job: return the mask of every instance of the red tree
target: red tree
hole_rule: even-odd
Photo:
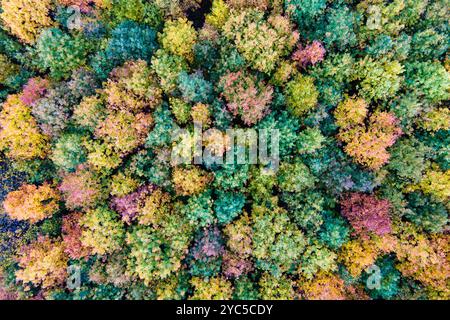
[[[388,200],[378,199],[373,195],[358,193],[351,193],[343,198],[341,202],[341,212],[344,217],[348,219],[353,228],[355,229],[356,233],[363,237],[367,237],[370,233],[374,233],[378,235],[383,235],[391,232],[391,222],[389,214],[391,205]]]

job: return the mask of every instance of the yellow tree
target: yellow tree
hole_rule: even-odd
[[[23,282],[26,286],[29,282],[36,286],[40,286],[43,288],[49,288],[60,285],[63,283],[67,276],[67,267],[68,257],[64,252],[64,247],[61,241],[54,241],[47,237],[39,237],[36,242],[34,242],[27,246],[23,247],[18,257],[18,263],[20,268],[16,273],[16,280]]]
[[[23,184],[19,189],[8,194],[3,204],[6,212],[11,218],[18,220],[27,220],[32,223],[35,223],[52,216],[59,208],[58,202],[60,198],[59,192],[46,183],[42,184],[44,185],[38,187],[34,185]]]
[[[50,19],[50,13],[53,8],[53,4],[52,0],[1,0],[1,6],[3,11],[0,15],[0,17],[6,27],[11,33],[19,38],[23,42],[30,44],[34,42],[42,29],[52,26],[54,22]]]
[[[44,158],[49,147],[48,146],[48,137],[41,133],[35,120],[31,113],[31,109],[22,103],[18,95],[10,95],[4,104],[0,114],[0,151],[4,151],[8,157],[17,160],[28,160],[36,158]]]

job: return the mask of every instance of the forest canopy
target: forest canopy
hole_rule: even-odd
[[[450,208],[450,80],[448,0],[7,0],[0,1],[0,299],[114,300],[209,299],[450,299],[450,256],[448,215]],[[256,146],[249,142],[237,146],[234,139],[249,138],[258,133],[259,161],[219,161],[226,155],[251,151]],[[178,161],[189,158],[199,150],[203,161]],[[270,141],[267,155],[260,151],[262,142]]]

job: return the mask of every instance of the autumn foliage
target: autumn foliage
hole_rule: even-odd
[[[340,204],[341,206],[342,214],[350,223],[357,233],[361,236],[365,237],[372,233],[381,236],[390,233],[391,231],[390,209],[391,205],[388,200],[380,200],[371,195],[357,193],[353,193],[344,197]]]
[[[10,32],[16,36],[22,41],[26,43],[33,43],[41,30],[52,25],[53,22],[50,16],[50,13],[53,8],[53,4],[51,0],[2,0],[1,4],[3,11],[0,15],[0,17],[4,24],[10,31]]]
[[[10,217],[17,220],[27,220],[32,223],[34,223],[50,217],[58,211],[60,196],[59,192],[47,183],[40,186],[24,184],[19,189],[8,194],[3,204],[5,210]]]
[[[22,103],[17,95],[9,96],[7,101],[3,104],[3,108],[0,112],[0,150],[5,151],[9,157],[19,160],[27,160],[35,158],[44,158],[47,152],[48,144],[48,137],[41,133],[35,119],[31,113],[31,109]]]
[[[450,67],[448,33],[448,1],[438,0],[59,0],[0,0],[0,299],[38,300],[302,300],[449,300],[450,118]]]
[[[36,241],[25,247],[21,251],[18,258],[18,262],[21,269],[16,274],[17,280],[22,282],[26,285],[30,284],[47,288],[63,284],[67,275],[67,266],[68,258],[64,251],[64,247],[62,243],[45,237],[39,237]]]

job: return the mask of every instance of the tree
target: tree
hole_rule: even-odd
[[[339,276],[331,273],[319,272],[313,279],[309,280],[304,280],[299,283],[299,287],[302,292],[304,297],[309,300],[345,300],[347,299],[345,283]]]
[[[211,196],[211,191],[207,190],[199,194],[192,195],[188,200],[182,211],[192,225],[196,225],[200,227],[204,227],[209,225],[213,223],[215,218],[213,208],[213,200]]]
[[[280,112],[272,112],[265,117],[256,127],[258,129],[266,129],[268,132],[268,141],[271,141],[272,137],[272,130],[279,130],[279,153],[282,160],[286,157],[291,156],[297,153],[297,145],[303,143],[299,141],[300,135],[299,133],[301,125],[300,126],[300,121],[296,116],[291,115],[288,111],[284,110]]]
[[[424,59],[429,60],[434,59],[438,59],[445,53],[448,48],[448,44],[446,43],[444,35],[431,28],[416,33],[412,36],[411,45],[411,51],[409,55],[411,58],[419,60]]]
[[[263,11],[268,9],[273,5],[275,6],[275,4],[272,4],[267,0],[227,0],[227,4],[232,8],[237,9],[241,9],[254,8]]]
[[[105,107],[104,102],[100,97],[95,95],[96,96],[88,96],[84,97],[78,105],[74,109],[72,118],[76,124],[81,126],[93,132],[99,123],[103,122],[107,115],[107,112]]]
[[[73,36],[63,33],[60,29],[52,28],[43,31],[39,36],[36,43],[36,54],[38,61],[38,65],[44,70],[49,69],[52,77],[58,80],[69,77],[71,73],[74,70],[85,64],[89,49],[88,43],[82,38],[78,36],[73,37]]]
[[[238,219],[229,224],[227,224],[224,230],[224,233],[227,237],[227,246],[231,252],[235,253],[244,258],[250,258],[252,254],[252,245],[253,235],[252,222],[250,218],[246,212]]]
[[[229,7],[227,3],[223,0],[213,0],[211,11],[206,17],[206,23],[207,23],[217,28],[221,28],[224,25],[228,18],[229,14]]]
[[[407,191],[414,191],[418,189],[424,193],[433,196],[439,200],[443,201],[447,201],[450,196],[449,186],[450,182],[450,170],[442,171],[433,168],[427,170],[418,184],[408,186]]]
[[[254,203],[260,204],[264,202],[272,196],[273,189],[276,183],[277,178],[275,174],[265,174],[262,169],[256,167],[251,170],[251,177],[247,186],[247,191],[251,198]]]
[[[385,59],[379,60],[374,60],[370,57],[366,57],[358,62],[354,71],[353,78],[360,81],[358,86],[359,92],[367,101],[378,100],[385,100],[394,96],[397,91],[399,90],[403,80],[402,74],[404,70],[403,66],[396,60],[390,61]]]
[[[261,299],[266,300],[291,300],[295,298],[294,282],[288,278],[283,276],[279,277],[275,277],[269,273],[264,273],[259,281],[260,293]]]
[[[219,84],[223,96],[227,102],[227,107],[234,116],[240,116],[240,117],[246,125],[253,125],[263,118],[264,116],[270,112],[269,107],[272,99],[273,89],[271,86],[266,85],[262,82],[258,82],[256,76],[248,75],[240,71],[236,73],[230,73],[222,77]]]
[[[430,111],[423,115],[422,121],[420,121],[420,126],[428,131],[434,132],[440,130],[450,130],[450,108],[437,108]]]
[[[58,188],[62,192],[66,208],[73,210],[81,208],[88,209],[86,208],[91,208],[105,199],[105,193],[101,184],[97,176],[86,167],[80,165],[75,172],[69,173],[63,176],[61,183]]]
[[[363,275],[362,280],[366,286],[366,290],[373,299],[395,299],[395,296],[398,294],[401,276],[401,274],[395,267],[396,262],[393,258],[389,256],[378,258],[374,265],[378,267],[380,271],[379,277],[379,286],[368,288],[370,272]]]
[[[295,116],[300,117],[304,116],[307,112],[311,110],[317,105],[318,99],[319,94],[314,84],[314,79],[308,76],[298,75],[292,80],[288,82],[284,90],[287,105],[290,112]]]
[[[125,232],[123,222],[121,222],[117,213],[105,207],[99,207],[97,208],[88,210],[85,215],[81,218],[80,223],[82,227],[81,241],[83,246],[91,248],[93,254],[103,255],[111,253],[122,248],[125,236]]]
[[[259,298],[259,294],[258,290],[257,285],[250,277],[242,276],[235,280],[234,285],[233,299],[238,300],[258,300]]]
[[[7,84],[9,78],[13,76],[20,71],[19,66],[13,63],[6,55],[0,54],[0,67],[2,68],[3,72],[1,76],[0,77],[0,84],[4,85]]]
[[[130,253],[127,259],[127,268],[132,275],[136,275],[148,285],[154,281],[159,279],[163,280],[179,270],[181,266],[181,262],[188,244],[184,241],[184,246],[178,248],[178,241],[186,238],[181,235],[174,239],[169,240],[163,237],[160,233],[156,232],[149,227],[143,226],[139,226],[134,228],[131,232],[127,233],[126,241],[130,248]]]
[[[149,3],[142,0],[114,0],[111,7],[107,9],[109,9],[113,18],[113,22],[121,22],[125,20],[130,20],[141,23],[149,25],[154,28],[158,28],[162,23],[163,13],[160,7],[161,2],[155,3]]]
[[[5,151],[8,157],[18,160],[28,160],[36,158],[45,158],[48,148],[48,137],[41,133],[34,117],[32,116],[31,109],[23,104],[17,95],[10,95],[0,111],[0,150]]]
[[[319,128],[308,128],[299,133],[298,145],[298,149],[300,153],[313,153],[317,150],[323,147],[323,143],[325,142],[326,138],[321,132]]]
[[[350,236],[350,232],[348,224],[343,218],[339,216],[335,216],[327,212],[321,226],[321,229],[318,233],[318,237],[321,243],[324,243],[328,247],[334,250],[338,249],[344,244],[349,241]]]
[[[398,244],[397,242],[397,238],[390,236],[385,236],[383,237],[378,237],[362,239],[361,238],[352,240],[343,245],[339,253],[338,261],[343,264],[351,277],[355,278],[360,276],[362,272],[374,263],[379,255],[390,253],[395,251]]]
[[[354,126],[361,125],[367,116],[368,112],[368,106],[365,100],[361,98],[355,97],[348,97],[338,105],[334,112],[334,114],[336,121],[336,125],[342,128],[350,128]]]
[[[284,1],[284,7],[286,11],[290,16],[292,20],[296,22],[300,29],[308,29],[314,22],[316,18],[320,16],[323,12],[327,5],[326,0],[292,0]]]
[[[47,79],[37,78],[30,78],[27,83],[23,88],[22,95],[21,93],[20,99],[22,103],[30,107],[32,107],[35,102],[44,96],[46,92],[50,85],[50,83]]]
[[[69,7],[71,6],[75,6],[79,7],[81,12],[86,13],[88,13],[94,10],[94,6],[100,7],[100,8],[104,6],[104,0],[56,0],[61,4]]]
[[[410,223],[405,223],[399,226],[398,233],[399,241],[395,251],[399,262],[397,265],[398,270],[405,276],[410,277],[421,282],[432,291],[435,291],[434,296],[445,298],[449,296],[448,288],[446,284],[447,272],[449,265],[447,258],[448,252],[447,240],[444,235],[429,235],[419,232]]]
[[[46,183],[41,186],[39,186],[24,184],[18,190],[10,192],[7,196],[3,204],[6,213],[12,218],[18,220],[27,220],[31,223],[35,223],[50,217],[59,210],[59,203],[60,197],[59,192]]]
[[[91,65],[97,75],[102,79],[106,79],[111,71],[116,67],[121,65],[125,62],[131,60],[136,60],[141,59],[146,61],[150,61],[153,54],[157,47],[156,40],[156,32],[150,27],[131,21],[124,21],[117,26],[112,32],[111,37],[104,51],[99,51],[91,61]]]
[[[59,168],[65,171],[69,172],[73,172],[78,166],[86,161],[86,151],[83,147],[83,141],[86,137],[80,134],[75,133],[71,134],[63,134],[56,142],[54,147],[52,151],[51,158],[54,164]]]
[[[450,193],[449,112],[448,0],[97,0],[0,0],[0,265],[0,297],[20,299],[140,299],[441,299],[449,300],[448,219]],[[80,288],[68,288],[65,283],[81,276]],[[237,163],[222,163],[225,155],[237,157]]]
[[[228,192],[219,192],[216,200],[214,203],[214,210],[219,223],[223,224],[227,224],[230,222],[241,213],[243,208],[245,204],[245,197],[243,194]]]
[[[99,140],[90,140],[85,143],[85,146],[88,151],[88,164],[95,169],[95,171],[105,174],[110,174],[112,170],[117,169],[121,164],[122,160],[120,155],[116,153],[114,149],[112,144],[108,144],[104,142],[100,142]]]
[[[373,112],[369,117],[367,126],[365,123],[367,112],[367,106],[363,100],[351,98],[339,105],[335,112],[335,116],[341,127],[338,138],[347,144],[345,148],[346,153],[353,157],[357,163],[364,165],[371,169],[376,170],[388,162],[390,155],[386,149],[394,144],[402,132],[398,125],[398,120],[393,114],[386,112]]]
[[[238,254],[227,251],[223,256],[222,269],[222,273],[228,278],[238,278],[249,273],[253,271],[254,269],[252,262],[238,255]]]
[[[299,274],[305,278],[309,280],[313,279],[315,275],[323,273],[333,272],[337,270],[337,263],[336,261],[337,257],[336,253],[335,253],[326,247],[317,243],[313,243],[308,246],[302,256],[299,269]]]
[[[151,67],[158,76],[160,85],[164,92],[169,93],[173,91],[177,88],[179,79],[179,75],[184,71],[188,71],[188,65],[187,61],[184,57],[172,54],[167,50],[159,49],[152,58],[152,63]]]
[[[157,77],[150,69],[144,60],[139,60],[135,61],[127,61],[124,65],[113,70],[110,75],[105,87],[104,92],[107,97],[108,109],[127,111],[134,113],[140,112],[147,108],[155,108],[161,104],[162,100],[162,92],[157,82]]]
[[[246,165],[230,164],[224,164],[223,166],[214,172],[214,176],[213,187],[226,191],[241,190],[245,185],[248,180],[249,176],[249,166],[245,164]]]
[[[1,4],[2,10],[0,17],[7,28],[12,34],[16,36],[22,41],[28,44],[32,44],[43,28],[53,26],[53,21],[51,20],[50,13],[53,10],[54,6],[51,0],[2,0]]]
[[[95,136],[103,139],[104,142],[114,150],[117,154],[122,155],[128,154],[136,148],[144,143],[153,120],[150,114],[139,113],[135,115],[127,111],[116,111],[110,113],[103,122],[99,125],[95,131]]]
[[[279,207],[270,208],[268,207],[260,207],[256,206],[253,210],[252,214],[253,226],[253,255],[257,260],[257,265],[260,269],[270,271],[273,275],[278,276],[289,270],[297,264],[306,245],[305,236],[290,220],[285,210]]]
[[[204,79],[203,75],[200,73],[196,73],[189,75],[185,72],[181,72],[178,79],[178,87],[181,92],[183,98],[186,102],[191,103],[207,103],[211,101],[213,88],[211,83]]]
[[[139,224],[148,225],[152,225],[156,227],[160,227],[172,212],[171,198],[169,194],[165,192],[160,189],[157,189],[149,195],[144,201],[142,208],[140,208],[137,219],[138,219]]]
[[[191,22],[184,18],[179,18],[176,20],[170,20],[165,23],[163,31],[158,35],[160,43],[164,49],[173,54],[179,56],[184,57],[187,61],[192,61],[193,57],[193,47],[197,39],[197,35],[196,31],[193,27]]]
[[[70,80],[68,81],[59,83],[48,90],[46,95],[34,103],[32,109],[33,116],[35,116],[43,132],[53,137],[58,137],[69,124],[69,118],[71,117],[74,106],[80,103],[81,99],[84,95],[90,95],[95,92],[96,84],[92,74],[85,70],[80,69],[73,72]]]
[[[121,197],[115,197],[111,199],[110,204],[111,208],[112,208],[121,215],[123,221],[127,223],[127,224],[131,224],[136,218],[144,204],[144,200],[147,196],[153,192],[154,188],[152,185],[146,185],[138,188],[135,192],[125,195]]]
[[[18,257],[19,270],[16,271],[16,279],[24,283],[26,288],[30,284],[36,286],[40,286],[45,289],[54,287],[63,284],[67,276],[67,266],[68,258],[64,251],[64,247],[62,242],[45,237],[39,237],[36,241],[22,248]]]
[[[208,128],[211,124],[211,113],[209,109],[210,109],[208,105],[201,103],[197,103],[191,108],[190,109],[190,115],[194,123],[201,123],[203,128]],[[203,134],[203,140],[208,140],[208,138],[213,142],[211,142],[213,145],[216,137],[215,132],[218,132],[218,135],[221,135],[221,132],[215,129],[213,129],[207,132],[212,134],[209,138],[207,133]],[[207,141],[203,141],[203,145],[207,143]],[[222,140],[224,139],[219,139]]]
[[[191,284],[194,288],[194,292],[190,299],[195,300],[227,300],[231,298],[232,292],[232,284],[227,280],[223,278],[217,277],[207,279],[203,279],[198,277],[193,277],[191,280]]]
[[[293,48],[299,37],[298,33],[293,31],[293,26],[287,17],[279,15],[268,16],[267,21],[264,17],[264,12],[252,9],[249,9],[235,15],[231,15],[223,27],[223,33],[227,38],[235,43],[237,49],[248,62],[251,67],[265,73],[271,73],[280,59],[284,56],[288,55]]]
[[[315,40],[311,44],[304,47],[300,44],[298,48],[293,54],[292,59],[297,62],[298,66],[302,68],[305,68],[310,65],[314,65],[319,62],[323,60],[325,55],[325,50],[320,42]]]
[[[341,212],[344,217],[348,219],[350,223],[355,230],[357,234],[363,237],[367,237],[371,233],[381,236],[391,232],[391,221],[389,213],[391,205],[389,201],[382,199],[381,201],[372,195],[357,193],[351,193],[343,198],[340,204],[341,206]]]
[[[290,215],[299,228],[310,234],[315,234],[320,228],[323,223],[323,218],[322,213],[326,206],[326,198],[320,192],[314,191],[312,189],[301,192],[283,192],[281,195],[281,199],[290,213]]]
[[[318,27],[313,27],[314,34],[322,39],[327,48],[333,47],[337,50],[342,51],[346,48],[355,46],[357,43],[357,36],[356,32],[360,18],[358,13],[348,7],[348,5],[343,1],[337,1],[332,4],[328,5],[322,18],[318,23]],[[318,1],[319,5],[324,2]]]
[[[122,197],[127,195],[131,193],[137,189],[141,185],[141,181],[133,175],[129,169],[125,169],[124,171],[120,171],[111,177],[111,187],[110,194],[113,196]]]
[[[209,182],[211,181],[211,176],[206,172],[196,167],[191,169],[175,168],[173,172],[173,182],[175,186],[176,191],[178,195],[191,195],[196,194],[204,190]]]
[[[212,225],[206,228],[198,230],[195,236],[194,241],[191,246],[186,260],[189,272],[192,276],[211,277],[218,275],[220,272],[222,264],[224,252],[224,242],[222,233],[216,225]]]
[[[280,171],[278,175],[278,184],[280,189],[287,192],[300,192],[313,186],[315,181],[314,176],[310,172],[309,168],[301,162],[297,162],[292,164],[288,163],[283,163],[280,168]]]
[[[388,169],[393,171],[401,178],[416,182],[420,180],[426,167],[426,161],[431,150],[421,142],[413,138],[411,139],[401,139],[391,148],[391,158],[387,167]]]
[[[83,245],[80,239],[82,235],[82,229],[80,225],[80,221],[82,218],[82,213],[77,212],[64,216],[63,220],[62,229],[62,235],[64,247],[64,252],[72,259],[78,259],[87,258],[90,254],[90,248]]]
[[[186,272],[181,272],[177,275],[173,275],[167,279],[158,282],[158,287],[156,290],[157,300],[178,300],[187,299],[187,293],[189,289],[189,278]]]
[[[414,192],[407,195],[408,206],[411,210],[406,213],[405,217],[419,227],[423,228],[426,232],[433,233],[439,233],[443,231],[448,223],[448,211],[444,205],[444,204],[432,197],[428,197],[419,192]]]
[[[450,80],[448,71],[438,62],[416,62],[406,65],[406,80],[405,80],[407,87],[418,95],[425,98],[428,101],[432,103],[437,103],[441,101],[448,100],[449,96],[448,89],[450,85]]]

